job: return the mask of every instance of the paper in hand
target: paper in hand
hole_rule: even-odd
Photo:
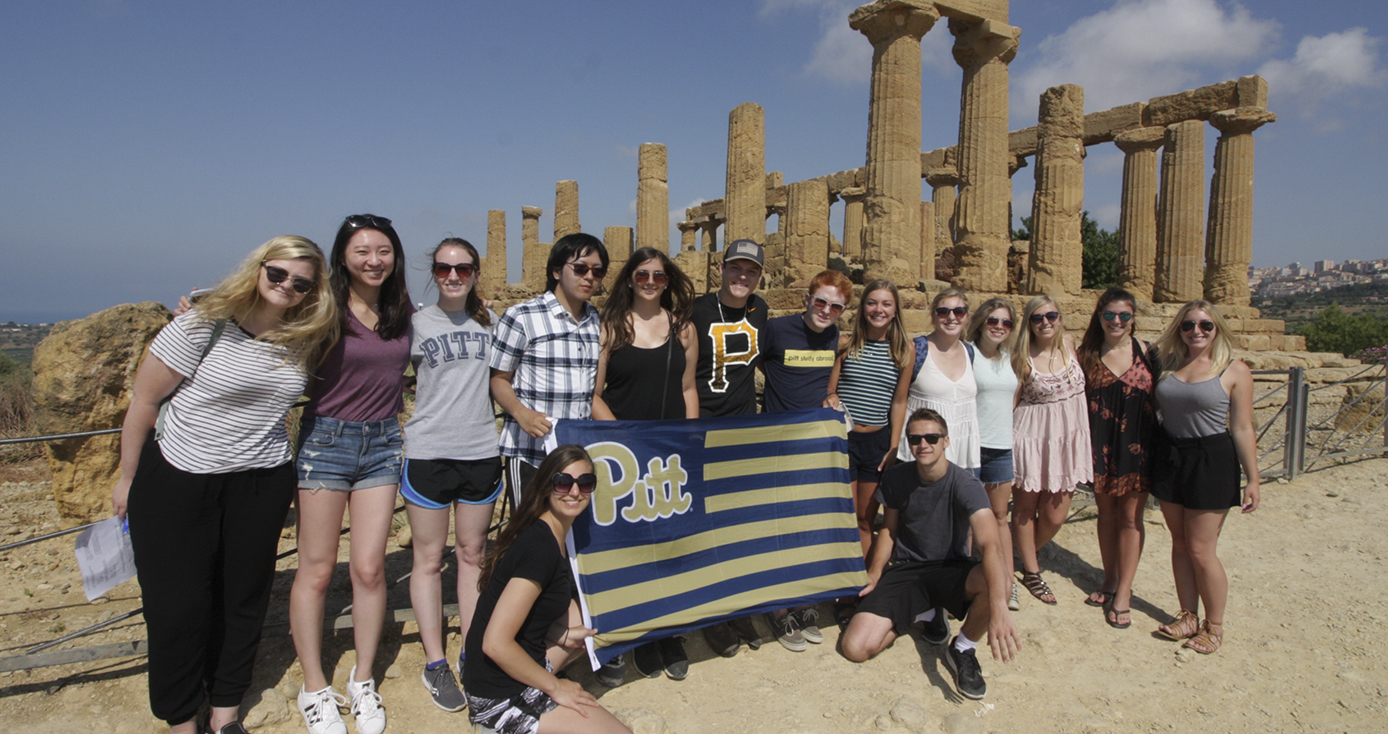
[[[95,524],[77,536],[75,550],[81,573],[86,598],[91,601],[103,595],[114,587],[135,576],[133,549],[128,532],[124,528],[124,519],[112,517]]]

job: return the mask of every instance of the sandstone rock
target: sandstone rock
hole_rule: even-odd
[[[271,688],[252,695],[246,702],[249,706],[242,723],[249,729],[280,724],[290,720],[291,713],[289,700],[278,690]]]
[[[614,715],[636,734],[661,734],[667,729],[663,717],[651,711],[640,708],[620,711],[614,711]]]
[[[35,425],[43,435],[120,428],[128,406],[133,380],[150,342],[162,327],[172,319],[171,313],[160,303],[122,304],[79,320],[59,323],[33,352]],[[57,511],[67,526],[93,521],[110,514],[110,490],[119,473],[119,434],[69,439],[48,443],[48,456]]]
[[[931,722],[931,717],[927,710],[916,701],[906,697],[901,697],[893,705],[890,712],[891,719],[915,734],[919,734],[924,731]]]
[[[949,734],[977,734],[983,730],[982,723],[978,717],[969,712],[957,712],[949,715],[942,722],[943,730]]]

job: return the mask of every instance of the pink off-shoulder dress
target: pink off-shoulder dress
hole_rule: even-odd
[[[1085,376],[1073,351],[1064,370],[1050,374],[1037,372],[1033,366],[1029,379],[1022,385],[1019,403],[1014,413],[1014,462],[1015,486],[1026,491],[1068,492],[1074,490],[1077,484],[1093,482],[1093,463],[1090,426],[1085,397]]]

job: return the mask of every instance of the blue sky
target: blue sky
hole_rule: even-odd
[[[609,2],[194,3],[86,0],[0,6],[0,199],[1,227],[0,319],[33,322],[78,317],[121,302],[172,301],[192,286],[213,284],[253,247],[276,234],[296,233],[328,246],[343,215],[368,211],[395,219],[409,255],[415,300],[424,300],[423,253],[445,235],[484,244],[487,209],[506,209],[512,281],[519,277],[521,206],[541,206],[541,240],[550,240],[555,181],[579,181],[583,229],[600,235],[606,225],[635,225],[636,149],[644,141],[668,145],[672,228],[688,204],[723,195],[728,112],[741,102],[754,101],[766,110],[767,166],[793,181],[863,165],[871,46],[845,22],[855,3],[824,0]],[[1012,73],[1012,128],[1034,125],[1038,93],[1055,83],[1082,83],[1089,112],[1257,72],[1269,78],[1277,122],[1258,131],[1254,264],[1388,256],[1380,207],[1385,193],[1388,9],[1360,0],[1234,4],[1225,0],[1015,0],[1010,21],[1024,30]],[[960,71],[949,55],[950,34],[941,22],[923,42],[923,148],[951,145],[957,138]],[[1117,225],[1121,154],[1111,145],[1090,148],[1086,169],[1086,206],[1106,229]],[[1031,168],[1013,178],[1017,216],[1030,211]],[[1207,152],[1212,154],[1217,131],[1207,128]]]

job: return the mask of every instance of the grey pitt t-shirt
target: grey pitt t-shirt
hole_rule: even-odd
[[[978,511],[992,508],[982,483],[971,472],[951,463],[944,477],[932,483],[921,482],[914,462],[895,465],[884,472],[875,497],[881,505],[899,511],[898,536],[894,546],[892,560],[937,561],[970,558],[969,518]]]
[[[441,459],[477,460],[499,456],[498,433],[489,390],[492,328],[479,324],[464,311],[446,312],[434,305],[416,312],[412,318],[411,357],[417,376],[415,413],[405,427],[405,458],[418,460]]]

